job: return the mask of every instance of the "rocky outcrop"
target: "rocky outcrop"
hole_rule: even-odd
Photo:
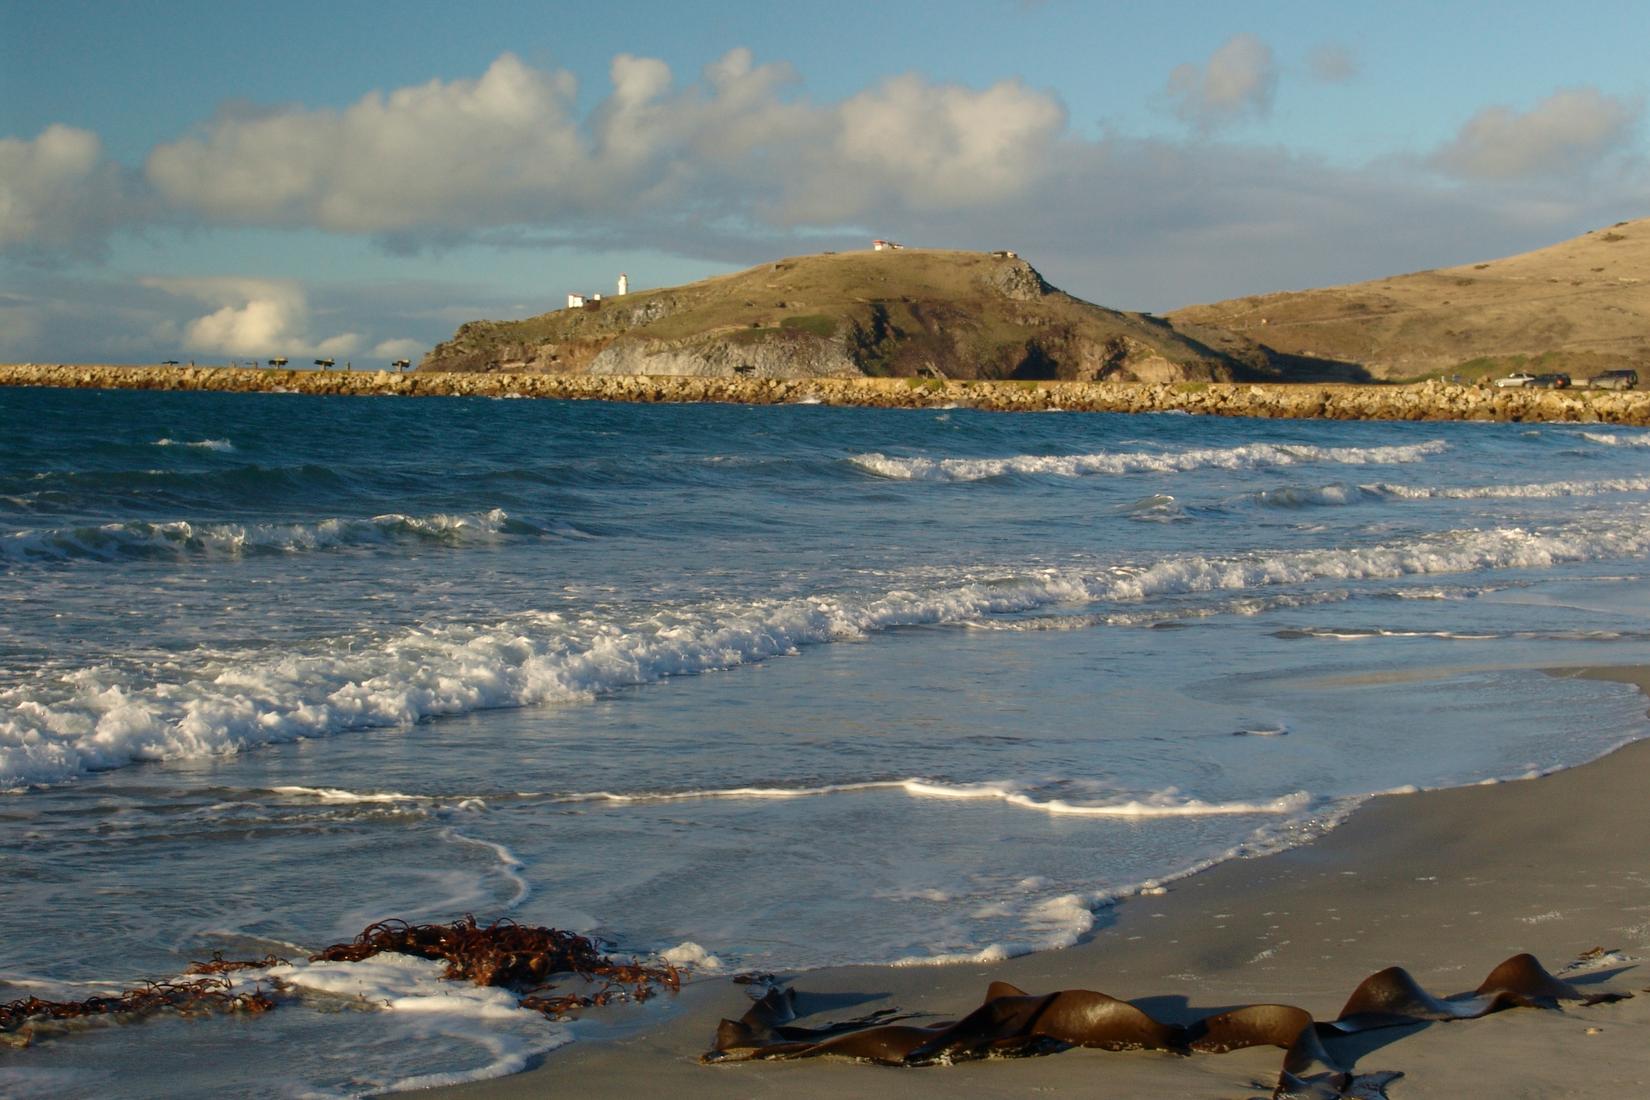
[[[1650,426],[1650,392],[1624,391],[1499,389],[1468,387],[1435,381],[1414,385],[1268,384],[1205,382],[1154,382],[977,381],[911,378],[783,378],[684,376],[348,372],[195,367],[18,364],[0,366],[0,385],[341,395],[577,399],[637,402],[723,402],[747,404],[813,403],[894,408],[967,407],[993,411],[1184,412],[1193,414],[1284,418],[1575,422]]]
[[[637,375],[689,376],[704,377],[807,378],[859,375],[859,370],[842,342],[824,339],[804,333],[794,333],[778,339],[742,342],[736,339],[715,339],[671,342],[653,341],[615,341],[609,344],[586,366],[586,373],[598,376]]]
[[[1055,291],[1029,263],[1015,258],[991,267],[982,278],[982,282],[988,287],[1007,298],[1018,301],[1034,301]]]

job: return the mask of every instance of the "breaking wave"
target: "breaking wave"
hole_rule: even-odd
[[[1467,530],[1362,547],[1212,556],[1182,554],[1096,572],[1055,569],[946,583],[861,596],[814,596],[657,609],[628,621],[532,611],[497,623],[416,628],[382,637],[334,639],[314,652],[252,656],[168,670],[166,683],[109,666],[89,667],[61,680],[36,680],[0,691],[0,790],[61,783],[84,773],[152,760],[232,754],[262,745],[362,728],[396,726],[483,709],[578,702],[634,685],[759,662],[813,645],[909,626],[961,624],[1053,606],[1146,601],[1159,596],[1258,590],[1322,581],[1335,583],[1505,569],[1546,568],[1559,563],[1644,555],[1650,548],[1650,527],[1631,518],[1608,525]]]
[[[1442,439],[1417,444],[1370,447],[1329,447],[1260,443],[1224,448],[1201,448],[1172,452],[1121,452],[1064,456],[1018,455],[999,458],[957,458],[893,457],[874,452],[852,456],[851,463],[870,473],[888,479],[963,482],[983,480],[1012,474],[1075,477],[1102,474],[1169,473],[1208,468],[1232,469],[1289,466],[1316,462],[1355,465],[1411,463],[1447,450]]]
[[[232,452],[236,449],[228,439],[210,439],[190,441],[186,440],[175,440],[168,438],[162,438],[155,441],[153,445],[161,447],[185,447],[209,450],[219,452]]]
[[[1650,433],[1644,434],[1627,434],[1582,432],[1582,438],[1597,443],[1609,446],[1621,446],[1650,447]]]
[[[1337,506],[1377,500],[1549,499],[1627,493],[1650,493],[1650,477],[1501,485],[1487,485],[1454,487],[1418,486],[1384,483],[1358,485],[1336,484],[1314,487],[1288,486],[1256,492],[1251,499],[1266,506],[1284,508],[1319,506]]]
[[[403,541],[457,545],[488,542],[508,534],[544,534],[538,527],[512,518],[500,508],[484,512],[414,516],[393,513],[364,518],[331,518],[309,523],[254,524],[135,521],[84,526],[27,529],[0,536],[0,561],[33,562],[85,559],[104,561],[152,558],[233,557],[304,552],[387,545]]]
[[[753,787],[621,794],[602,791],[561,796],[568,802],[657,803],[719,799],[738,800],[793,799],[873,791],[900,791],[914,798],[994,801],[1055,816],[1077,816],[1131,819],[1225,815],[1264,815],[1296,813],[1311,806],[1312,796],[1304,791],[1258,802],[1212,802],[1183,798],[1174,787],[1132,798],[1102,802],[1076,802],[1059,798],[1040,798],[1017,785],[1002,783],[951,784],[920,778],[911,778],[801,787]]]

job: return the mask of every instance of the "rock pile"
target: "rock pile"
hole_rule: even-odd
[[[911,378],[837,378],[783,379],[747,377],[388,372],[103,365],[0,364],[0,385],[124,389],[466,397],[521,397],[635,402],[802,403],[900,408],[967,407],[995,411],[1182,412],[1207,415],[1331,419],[1544,421],[1650,425],[1650,392],[1476,388],[1435,381],[1411,385],[1275,384],[1184,382],[971,381]]]

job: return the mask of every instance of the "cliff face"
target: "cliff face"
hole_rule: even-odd
[[[517,322],[472,321],[425,357],[419,370],[614,375],[746,376],[758,378],[909,377],[1150,381],[1227,380],[1268,374],[1265,356],[1244,340],[1220,334],[1220,349],[1187,336],[1162,319],[1108,310],[1053,289],[1028,263],[1008,255],[936,250],[901,250],[797,257],[685,286],[606,299],[588,308],[559,310]]]

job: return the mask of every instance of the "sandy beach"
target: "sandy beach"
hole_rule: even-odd
[[[1650,1087],[1645,1041],[1650,1032],[1650,973],[1641,960],[1650,947],[1650,821],[1641,801],[1650,780],[1650,742],[1637,742],[1584,766],[1532,780],[1375,798],[1325,837],[1281,853],[1226,863],[1103,912],[1095,932],[1077,947],[990,964],[916,968],[846,967],[789,975],[810,1025],[889,1008],[923,1015],[914,1023],[961,1016],[978,1004],[989,981],[1006,981],[1033,993],[1084,987],[1130,1000],[1162,1020],[1186,1021],[1241,1003],[1284,1002],[1332,1020],[1361,979],[1387,966],[1402,965],[1430,992],[1444,997],[1473,989],[1496,964],[1519,952],[1533,952],[1549,970],[1589,991],[1638,992],[1636,999],[1557,1011],[1517,1009],[1474,1020],[1390,1028],[1356,1037],[1357,1072],[1402,1071],[1386,1092],[1392,1097],[1641,1095]],[[577,1041],[524,1074],[424,1095],[505,1100],[575,1087],[584,1095],[618,1097],[646,1087],[682,1097],[908,1095],[1024,1096],[1030,1095],[1234,1097],[1269,1093],[1277,1080],[1279,1051],[1267,1047],[1214,1056],[1072,1050],[1049,1056],[902,1071],[833,1059],[701,1066],[720,1018],[740,1016],[750,1004],[745,988],[719,976],[690,982],[671,1005],[616,1010]],[[1650,668],[1556,670],[1552,674],[1624,681],[1650,692]],[[1584,964],[1576,960],[1597,947],[1609,953]]]

